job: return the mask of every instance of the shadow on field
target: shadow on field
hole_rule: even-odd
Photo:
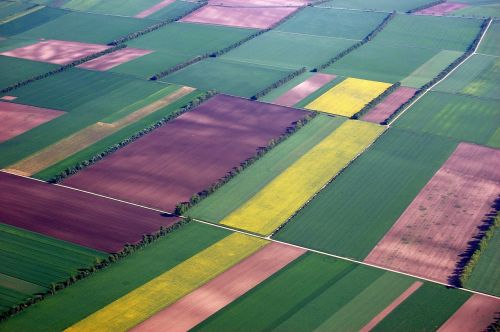
[[[491,211],[486,215],[481,224],[477,227],[479,231],[468,243],[467,249],[462,253],[458,255],[459,259],[456,264],[454,272],[448,277],[448,283],[455,287],[462,287],[460,277],[464,271],[464,269],[471,259],[475,251],[479,249],[480,242],[484,237],[489,229],[493,226],[495,217],[500,209],[500,196],[496,198],[496,199],[491,206]]]

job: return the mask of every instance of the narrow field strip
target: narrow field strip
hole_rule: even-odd
[[[349,121],[344,123],[336,130],[313,148],[277,177],[251,199],[224,219],[221,223],[228,226],[246,230],[255,233],[268,235],[289,218],[337,174],[378,137],[384,131],[383,127],[368,123],[357,121]]]
[[[208,281],[270,242],[258,238],[246,236],[238,233],[234,233],[188,259],[166,272],[117,300],[65,330],[66,331],[89,331],[98,326],[100,331],[124,331],[138,324]]]
[[[292,107],[293,106],[308,96],[322,87],[329,82],[337,77],[334,75],[320,73],[316,73],[315,75],[309,78],[303,82],[299,84],[274,100],[273,103],[284,106]]]
[[[275,243],[271,243],[217,277],[170,306],[148,319],[131,330],[135,332],[150,331],[160,331],[179,332],[186,331],[194,327],[256,286],[280,270],[306,252],[306,250]]]
[[[372,109],[364,116],[363,115],[362,120],[371,122],[376,123],[380,123],[387,119],[391,115],[402,105],[410,99],[417,91],[417,89],[406,87],[400,87],[393,92],[381,102]]]
[[[86,148],[102,139],[147,116],[163,108],[196,90],[194,88],[186,87],[182,87],[176,91],[119,119],[111,123],[99,122],[87,127],[68,137],[8,167],[8,171],[18,174],[28,175],[32,175]]]
[[[318,111],[345,116],[349,117],[360,111],[365,105],[388,89],[392,85],[388,83],[372,81],[354,78],[347,78],[347,79],[338,84],[315,100],[308,104],[305,108]]]
[[[142,11],[134,16],[136,18],[145,18],[151,15],[173,3],[176,0],[165,0],[161,1],[155,5]]]

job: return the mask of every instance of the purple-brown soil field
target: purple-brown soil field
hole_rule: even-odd
[[[158,232],[161,226],[168,227],[177,222],[179,218],[168,216],[163,216],[158,212],[60,186],[46,183],[6,173],[0,171],[0,222],[91,248],[111,253],[120,251],[126,243],[135,243],[141,240],[143,234]]]
[[[478,228],[482,225],[487,214],[491,212],[495,200],[500,192],[500,170],[497,166],[500,159],[500,150],[465,143],[461,143],[450,157],[420,192],[388,232],[366,258],[365,262],[441,282],[448,283],[462,254],[467,248],[468,244],[478,232]]]
[[[428,8],[423,9],[414,13],[414,14],[427,15],[438,16],[442,16],[452,12],[469,6],[469,5],[462,3],[445,2]]]
[[[95,59],[91,60],[80,65],[77,67],[88,69],[100,71],[105,71],[117,66],[148,54],[152,53],[152,51],[148,50],[132,48],[126,48],[105,55]]]
[[[258,148],[266,145],[270,140],[279,136],[293,123],[303,118],[308,112],[300,110],[223,95],[217,95],[191,111],[184,114],[160,128],[119,150],[103,160],[67,179],[65,185],[139,204],[172,212],[177,204],[188,200],[193,195],[203,190],[227,174],[231,169],[255,154]]]
[[[399,108],[403,104],[411,98],[417,91],[416,89],[408,87],[399,87],[392,93],[381,102],[368,112],[362,119],[365,121],[376,123],[380,123],[385,120]]]
[[[175,1],[176,0],[163,0],[157,4],[149,8],[148,8],[134,16],[134,17],[139,18],[143,18],[147,17],[169,5]]]
[[[288,91],[273,101],[274,104],[291,107],[299,102],[303,99],[319,89],[329,82],[333,80],[337,76],[326,74],[320,73],[316,73],[315,75],[309,78]]]

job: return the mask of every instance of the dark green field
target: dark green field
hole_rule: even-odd
[[[389,12],[393,10],[400,12],[405,12],[412,9],[432,2],[432,0],[409,0],[405,1],[397,0],[332,0],[321,5],[321,6],[330,7],[344,8],[361,9],[367,9],[387,11]]]
[[[47,72],[54,69],[58,68],[59,66],[53,64],[38,62],[10,57],[0,55],[0,71],[2,74],[0,77],[0,89],[5,88],[11,85],[28,79]]]
[[[497,21],[493,21],[480,46],[478,52],[490,55],[500,56],[500,21],[496,20]]]

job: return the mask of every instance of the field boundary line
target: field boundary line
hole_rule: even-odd
[[[197,218],[191,218],[193,221],[207,225],[227,230],[233,232],[285,245],[327,256],[362,265],[380,269],[387,271],[438,284],[448,287],[462,290],[471,293],[481,295],[500,300],[500,297],[466,288],[457,287],[431,279],[392,269],[368,263],[354,259],[329,253],[322,251],[282,241],[271,238],[271,236],[264,236],[219,224],[202,220]],[[134,203],[87,191],[59,184],[51,184],[39,179],[29,177],[17,174],[10,173],[0,169],[0,172],[7,173],[16,176],[22,177],[31,180],[45,183],[49,185],[53,185],[69,189],[86,193],[92,195],[120,202],[126,204],[154,211],[164,214],[174,215],[173,213],[150,207]],[[179,216],[182,219],[187,219],[187,217]]]
[[[428,88],[419,96],[394,117],[387,125],[390,126],[402,115],[408,110],[419,100],[444,80],[450,76],[454,72],[459,68],[468,60],[473,56],[476,55],[481,43],[489,29],[493,21],[494,20],[490,19],[487,26],[484,30],[477,44],[472,53],[456,66],[441,79]]]

